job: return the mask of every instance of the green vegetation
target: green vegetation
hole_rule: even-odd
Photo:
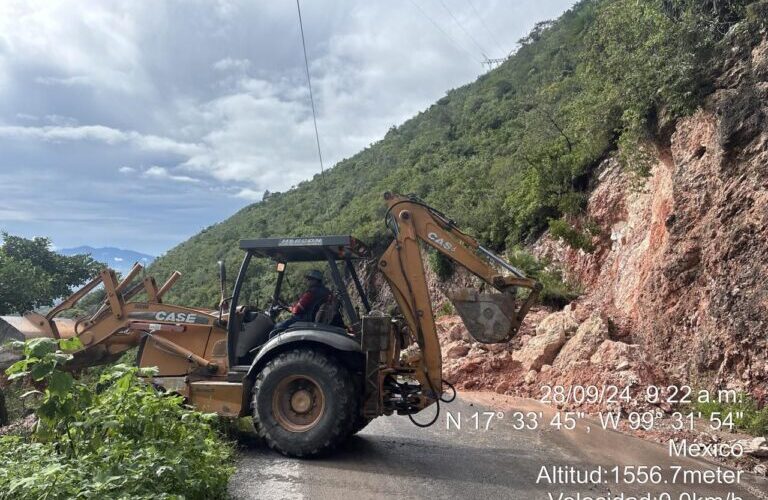
[[[572,226],[565,219],[550,219],[549,224],[550,234],[554,237],[563,240],[570,246],[575,249],[580,249],[589,252],[593,251],[594,247],[592,243],[592,236],[589,232],[580,230]]]
[[[569,284],[564,281],[560,270],[554,267],[547,261],[538,259],[531,254],[520,248],[516,247],[510,250],[507,254],[507,259],[511,264],[525,272],[529,276],[534,278],[542,284],[543,288],[540,294],[540,300],[543,304],[555,307],[563,307],[569,302],[575,299],[579,294],[579,290],[575,287]]]
[[[428,252],[428,260],[430,268],[440,280],[444,281],[448,279],[453,275],[454,269],[454,262],[448,258],[443,254],[431,248]]]
[[[19,314],[37,307],[53,305],[53,300],[70,294],[71,288],[80,285],[95,275],[104,265],[86,255],[64,256],[57,254],[50,249],[50,240],[43,238],[28,239],[1,233],[3,242],[0,246],[0,314]]]
[[[735,428],[755,436],[763,436],[768,435],[768,406],[759,409],[757,403],[753,397],[746,393],[741,392],[737,394],[734,402],[722,402],[715,400],[708,402],[696,402],[693,406],[693,410],[701,413],[702,418],[709,419],[713,413],[719,413],[718,418],[724,420],[730,414]]]
[[[28,380],[37,389],[28,391],[23,397],[36,399],[38,423],[32,433],[0,436],[0,498],[26,499],[113,498],[159,499],[174,498],[204,499],[225,497],[228,478],[234,470],[230,463],[232,447],[220,439],[212,425],[217,417],[186,409],[180,396],[159,392],[138,377],[151,375],[151,370],[142,370],[120,364],[105,370],[95,383],[86,384],[59,368],[73,356],[66,352],[82,347],[78,339],[59,340],[39,338],[15,345],[24,350],[25,358],[8,368],[9,379]]]
[[[618,155],[627,169],[643,176],[656,143],[668,142],[669,124],[695,109],[713,86],[722,39],[732,25],[749,15],[758,24],[760,10],[748,0],[583,0],[555,21],[538,23],[511,59],[473,83],[450,91],[428,109],[399,126],[391,128],[381,141],[342,161],[332,169],[283,193],[271,193],[261,202],[246,207],[226,221],[210,227],[160,258],[152,267],[162,278],[176,268],[186,275],[167,298],[187,305],[210,306],[216,302],[215,262],[223,258],[231,268],[242,258],[236,242],[241,238],[353,233],[378,251],[389,239],[383,223],[382,192],[414,193],[454,217],[461,226],[487,246],[499,252],[531,241],[550,227],[550,220],[575,221],[583,214],[596,167],[609,155]],[[563,222],[555,222],[556,232],[573,236]],[[255,278],[250,285],[256,292],[265,285]],[[743,29],[755,31],[745,20]]]

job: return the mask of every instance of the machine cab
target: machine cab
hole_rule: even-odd
[[[349,294],[342,274],[351,279],[357,293],[357,302],[367,314],[371,308],[353,264],[355,260],[370,258],[370,252],[362,242],[350,236],[320,236],[312,237],[272,238],[241,240],[240,247],[245,253],[229,302],[229,319],[227,323],[227,338],[229,365],[234,372],[246,372],[254,360],[271,339],[281,335],[304,330],[309,334],[319,334],[359,340],[361,325],[359,311]],[[309,320],[296,322],[284,328],[277,328],[280,313],[288,309],[288,304],[281,295],[286,283],[286,275],[293,266],[308,268],[309,263],[315,263],[314,267],[324,270],[326,288],[330,291],[329,298],[312,311]],[[275,271],[273,293],[265,307],[252,307],[247,304],[248,300],[243,300],[244,292],[255,279],[264,284],[264,272]],[[263,259],[269,259],[266,264]]]

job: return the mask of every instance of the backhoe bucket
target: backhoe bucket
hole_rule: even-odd
[[[515,310],[515,300],[510,294],[490,293],[479,293],[471,289],[460,289],[447,294],[463,321],[465,326],[472,337],[477,341],[483,343],[498,343],[508,341],[517,331],[527,309],[520,311],[521,315]]]

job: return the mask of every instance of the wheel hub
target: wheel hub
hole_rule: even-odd
[[[291,408],[294,412],[302,414],[306,413],[311,408],[312,404],[312,397],[309,391],[302,389],[295,392],[291,397]]]
[[[325,409],[325,396],[321,387],[313,378],[303,375],[291,375],[280,381],[273,394],[272,409],[273,414],[279,425],[291,432],[304,432],[314,427],[320,421]]]

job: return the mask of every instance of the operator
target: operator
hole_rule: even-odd
[[[307,288],[290,310],[293,316],[275,325],[274,331],[282,330],[299,321],[314,322],[315,315],[322,304],[328,300],[331,292],[322,284],[323,276],[321,271],[315,269],[305,273],[305,279]]]

